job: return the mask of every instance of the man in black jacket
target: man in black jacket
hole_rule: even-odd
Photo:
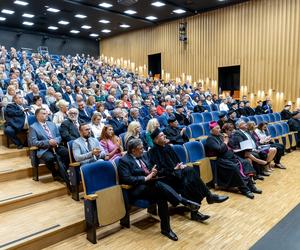
[[[67,112],[68,118],[65,120],[64,120],[59,129],[61,135],[62,141],[65,145],[66,145],[68,141],[74,140],[80,137],[79,128],[78,114],[79,114],[78,110],[76,108],[72,108]]]
[[[21,95],[20,94],[16,94],[13,98],[13,103],[8,104],[4,110],[5,122],[4,134],[16,145],[18,149],[22,149],[24,145],[23,144],[17,136],[18,134],[24,130],[28,130],[28,115],[30,114],[29,109],[28,107],[23,105],[23,99]]]
[[[297,131],[298,133],[298,140],[297,147],[300,147],[300,138],[299,140],[300,136],[300,113],[296,112],[294,112],[292,117],[288,120],[288,124],[291,131]]]
[[[246,116],[254,116],[255,114],[255,112],[253,108],[251,106],[250,108],[250,103],[251,102],[247,101],[245,103],[245,109],[244,107],[246,114]]]
[[[174,116],[172,116],[168,119],[168,123],[169,125],[164,129],[164,133],[171,144],[178,144],[182,145],[189,140],[185,134],[185,127],[183,128],[178,128],[178,122]]]
[[[281,111],[280,116],[281,114],[281,119],[284,120],[288,120],[293,117],[293,115],[299,114],[298,113],[298,111],[292,112],[290,111],[291,107],[291,106],[292,105],[288,104],[286,105],[285,105],[283,110]]]
[[[128,121],[129,120],[125,117],[123,117],[123,113],[121,109],[119,108],[117,108],[113,110],[112,115],[113,118],[108,121],[109,124],[112,125],[112,126],[114,130],[114,134],[118,136],[123,133],[127,131]]]
[[[128,142],[128,150],[126,155],[120,159],[118,167],[119,177],[122,184],[130,185],[133,187],[129,191],[129,198],[134,199],[145,199],[155,201],[158,206],[158,212],[161,222],[161,233],[172,240],[177,241],[178,239],[175,233],[171,230],[170,223],[170,219],[168,209],[168,201],[174,206],[176,206],[180,203],[186,206],[192,210],[198,210],[200,205],[181,196],[170,186],[162,182],[157,177],[157,171],[156,166],[151,165],[147,156],[143,154],[144,147],[142,141],[139,139],[133,139]]]
[[[154,147],[150,149],[149,156],[151,163],[157,165],[158,176],[165,176],[162,181],[168,184],[182,195],[188,199],[200,204],[202,200],[206,197],[206,199],[209,204],[222,202],[228,199],[228,196],[219,196],[210,192],[210,191],[200,177],[196,170],[192,167],[188,167],[180,161],[177,155],[173,149],[168,143],[168,141],[163,133],[158,128],[151,133],[151,137],[154,143]],[[207,220],[210,216],[202,214],[197,211],[191,211],[191,220],[194,220],[200,222]]]
[[[257,103],[258,104],[256,108],[255,109],[255,114],[258,115],[265,114],[265,110],[263,108],[263,103],[260,99]]]

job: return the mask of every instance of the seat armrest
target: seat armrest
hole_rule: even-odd
[[[34,146],[32,146],[28,148],[30,149],[28,150],[33,151],[38,150],[38,147]]]
[[[71,167],[80,167],[80,163],[78,162],[73,162],[68,165]]]
[[[206,157],[210,160],[217,160],[217,157],[215,156],[213,157]]]
[[[91,200],[89,201],[96,200],[98,196],[97,194],[96,194],[92,194],[88,195],[84,195],[84,199],[87,200]]]
[[[122,184],[121,187],[123,189],[128,189],[126,190],[133,188],[131,187],[133,186],[129,185]]]

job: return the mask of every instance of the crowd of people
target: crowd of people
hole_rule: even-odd
[[[265,123],[257,124],[243,122],[239,117],[272,113],[272,104],[270,98],[258,102],[256,107],[252,109],[246,95],[239,101],[233,99],[230,95],[224,96],[211,93],[210,89],[204,90],[202,86],[194,87],[189,82],[181,83],[142,77],[119,67],[105,63],[99,59],[85,55],[61,56],[59,61],[52,59],[48,54],[44,55],[36,53],[29,55],[25,52],[20,52],[12,48],[9,53],[3,45],[0,52],[0,89],[1,105],[5,121],[4,132],[19,150],[28,145],[37,147],[37,157],[44,161],[55,179],[63,179],[70,188],[68,177],[69,156],[67,148],[68,142],[73,141],[73,158],[82,165],[97,161],[114,161],[120,158],[118,167],[120,182],[134,187],[129,191],[133,198],[146,198],[157,200],[161,224],[162,233],[173,240],[177,240],[176,234],[171,230],[166,200],[175,206],[180,203],[191,209],[191,220],[202,222],[210,217],[199,212],[201,202],[205,197],[209,204],[222,202],[228,199],[228,196],[220,196],[211,192],[194,169],[186,166],[179,159],[171,145],[187,143],[186,127],[191,123],[191,113],[198,112],[220,111],[219,120],[210,122],[211,133],[206,142],[206,156],[216,156],[218,172],[217,184],[226,189],[238,188],[239,192],[252,200],[255,193],[259,194],[263,192],[255,186],[256,180],[261,180],[270,175],[275,168],[286,169],[280,161],[285,152],[282,144],[272,142]],[[290,111],[291,105],[286,105],[281,113],[283,119],[288,120],[291,130],[300,132],[300,110]],[[22,141],[18,135],[29,130],[28,141]],[[56,165],[57,155],[61,158],[63,167]],[[36,120],[32,125],[28,119],[34,115]],[[251,144],[251,147],[242,145],[245,141]]]

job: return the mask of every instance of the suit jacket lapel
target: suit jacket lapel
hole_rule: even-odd
[[[44,129],[38,121],[37,124],[37,129],[41,131],[40,132],[44,137],[48,139],[48,136]]]

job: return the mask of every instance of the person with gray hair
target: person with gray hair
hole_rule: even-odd
[[[77,109],[75,108],[71,108],[71,109],[67,111],[67,119],[63,121],[59,129],[62,139],[63,143],[66,145],[68,141],[74,140],[80,137],[79,128],[79,124],[78,115],[79,113]]]
[[[113,128],[115,135],[119,136],[121,134],[126,132],[128,124],[128,119],[122,115],[124,114],[120,108],[117,108],[112,111],[112,120],[111,118],[108,122]]]
[[[131,185],[133,187],[128,190],[130,197],[134,199],[145,199],[155,201],[158,206],[158,212],[160,219],[161,233],[170,239],[177,242],[178,238],[171,228],[170,223],[170,219],[168,209],[168,201],[174,206],[176,206],[180,203],[194,211],[198,210],[200,206],[198,203],[188,200],[180,195],[171,187],[167,184],[160,181],[160,179],[156,177],[157,173],[156,165],[152,166],[148,158],[148,155],[143,153],[143,142],[139,139],[133,139],[128,142],[128,149],[127,154],[120,159],[118,167],[119,178],[121,184]]]

